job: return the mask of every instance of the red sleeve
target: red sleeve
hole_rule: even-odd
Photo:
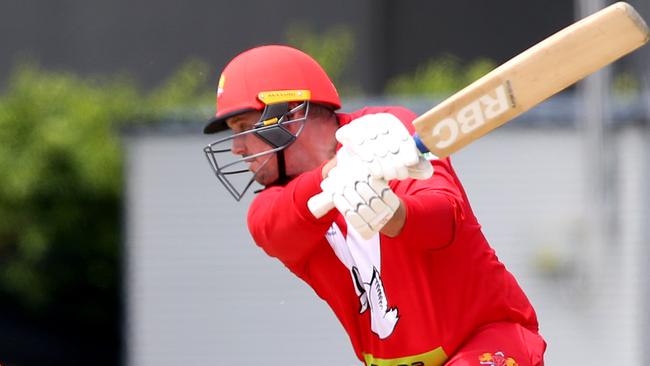
[[[426,180],[420,180],[410,179],[402,181],[392,181],[391,186],[393,190],[403,201],[406,208],[406,218],[405,223],[398,237],[405,243],[423,248],[434,249],[450,244],[454,240],[456,231],[461,221],[465,218],[464,209],[466,202],[464,193],[453,171],[448,158],[433,161],[434,169],[434,175]]]
[[[307,199],[320,192],[321,172],[322,166],[314,170],[304,173],[294,179],[285,186],[269,187],[258,194],[253,201],[248,212],[248,227],[255,242],[269,255],[278,258],[286,265],[294,265],[307,256],[317,245],[323,241],[325,234],[336,216],[337,211],[333,210],[322,218],[316,219],[310,212],[307,206]]]

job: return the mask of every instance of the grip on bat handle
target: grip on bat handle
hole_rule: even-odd
[[[318,219],[322,217],[335,207],[332,201],[332,195],[322,192],[313,196],[308,200],[307,205],[311,213]]]
[[[416,146],[421,153],[424,154],[431,152],[429,150],[424,144],[416,132],[413,136]]]

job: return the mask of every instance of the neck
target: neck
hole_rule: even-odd
[[[335,137],[335,133],[339,126],[338,120],[336,114],[333,113],[327,120],[322,122],[318,137],[320,142],[315,150],[317,154],[316,159],[319,166],[324,161],[329,160],[335,157],[338,144],[338,142]]]
[[[320,118],[316,120],[310,120],[305,127],[300,137],[292,145],[287,148],[287,155],[297,169],[288,173],[292,175],[296,175],[316,168],[326,161],[335,157],[336,153],[337,141],[335,137],[336,130],[338,129],[337,115],[333,114],[326,117]]]

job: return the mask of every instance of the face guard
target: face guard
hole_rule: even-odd
[[[289,102],[281,102],[266,105],[259,121],[254,124],[252,129],[224,137],[206,146],[204,152],[211,167],[217,178],[234,198],[239,201],[256,180],[258,174],[264,170],[267,164],[275,153],[278,161],[278,179],[273,183],[283,183],[287,178],[285,167],[283,150],[293,143],[302,131],[309,114],[309,101],[305,100],[295,108],[289,110]],[[258,139],[268,146],[267,150],[244,156],[234,155],[232,148],[235,143],[246,143],[247,139]],[[295,122],[300,124],[295,134],[287,127]],[[296,119],[288,119],[295,113],[304,110],[304,116]],[[250,167],[253,162],[259,162],[255,172],[251,171]]]

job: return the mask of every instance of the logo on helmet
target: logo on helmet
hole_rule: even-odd
[[[258,99],[267,105],[270,104],[285,102],[304,101],[311,99],[311,90],[277,90],[275,91],[265,91],[258,93]]]
[[[217,98],[218,98],[223,94],[225,81],[225,75],[222,74],[220,77],[218,84],[217,91]]]

